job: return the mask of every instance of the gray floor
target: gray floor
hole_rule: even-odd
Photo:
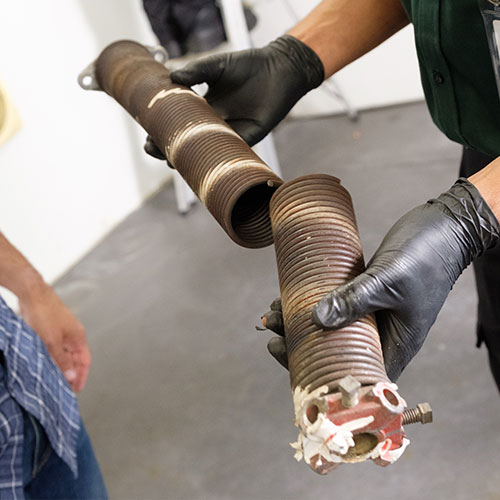
[[[176,214],[173,189],[168,186],[132,215],[57,284],[57,290],[85,324],[94,360],[87,388],[80,398],[81,410],[99,458],[112,499],[255,499],[351,499],[355,498],[444,499],[500,499],[500,438],[499,397],[488,370],[485,351],[474,348],[474,320],[476,304],[472,273],[468,270],[459,280],[421,352],[399,381],[400,391],[409,404],[430,400],[435,412],[435,424],[407,427],[412,444],[397,464],[383,470],[371,463],[343,466],[325,478],[315,474],[303,463],[296,463],[288,443],[296,438],[287,374],[266,352],[267,333],[256,332],[254,326],[278,291],[273,249],[246,250],[234,245],[200,204],[184,217]],[[352,194],[367,258],[390,226],[403,212],[447,188],[456,179],[460,150],[434,128],[423,103],[365,113],[356,125],[341,117],[284,123],[277,132],[276,141],[286,180],[305,173],[322,172],[337,175]]]

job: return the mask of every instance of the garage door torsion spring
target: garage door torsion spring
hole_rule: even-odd
[[[130,41],[119,41],[108,46],[101,54],[95,63],[95,74],[100,87],[119,102],[151,136],[153,140],[232,239],[242,246],[253,248],[266,246],[272,244],[272,232],[269,216],[269,200],[282,181],[252,150],[213,110],[204,99],[189,89],[172,83],[169,72],[164,66],[157,62],[148,50],[140,44]]]
[[[281,186],[271,200],[271,218],[274,236],[292,389],[309,387],[309,392],[326,384],[331,392],[336,392],[339,380],[348,375],[354,376],[362,385],[371,385],[381,381],[388,381],[384,366],[379,337],[373,315],[369,315],[351,325],[335,331],[324,331],[311,322],[311,311],[323,295],[356,276],[365,269],[351,198],[338,179],[327,175],[317,174],[298,178]]]

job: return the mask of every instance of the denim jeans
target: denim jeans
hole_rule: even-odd
[[[23,478],[24,492],[26,499],[58,499],[99,500],[108,498],[104,482],[88,436],[81,420],[77,444],[78,478],[75,478],[69,467],[59,457],[52,449],[42,426],[33,416],[23,410],[24,426],[23,471]]]

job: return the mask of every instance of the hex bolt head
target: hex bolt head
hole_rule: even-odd
[[[420,414],[420,421],[422,424],[431,423],[433,420],[432,408],[428,402],[423,403],[417,404],[416,408],[417,408]]]
[[[356,379],[350,375],[349,375],[341,379],[338,386],[342,395],[342,402],[343,406],[347,408],[351,408],[357,405],[358,401],[358,392],[361,387],[361,383]]]
[[[413,424],[420,422],[423,424],[431,423],[433,420],[432,408],[428,402],[417,404],[416,408],[406,408],[403,413],[402,418],[402,425],[406,425]]]

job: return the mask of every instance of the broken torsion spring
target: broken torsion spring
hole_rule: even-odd
[[[370,458],[380,465],[387,465],[399,458],[408,443],[402,425],[406,403],[398,394],[396,385],[390,382],[385,371],[380,341],[373,315],[368,316],[346,327],[333,331],[324,331],[311,322],[311,313],[314,305],[327,293],[364,271],[364,262],[351,199],[337,178],[320,174],[301,177],[282,185],[272,197],[270,211],[274,237],[287,347],[289,369],[294,402],[296,424],[299,428],[299,439],[294,445],[297,460],[303,458],[317,472],[324,474],[343,462],[359,462]]]
[[[172,83],[168,70],[156,60],[147,48],[133,41],[118,41],[105,48],[94,64],[94,84],[91,88],[100,88],[118,101],[149,134],[171,163],[185,180],[231,238],[241,246],[253,248],[262,247],[272,244],[272,232],[269,217],[269,200],[282,181],[222,119],[215,113],[206,100],[188,88]]]
[[[298,441],[293,445],[298,459],[303,458],[317,472],[324,474],[343,462],[359,462],[370,458],[380,465],[388,465],[400,457],[408,443],[402,426],[417,421],[425,423],[432,421],[432,411],[426,402],[409,411],[385,372],[381,348],[374,317],[370,315],[345,328],[329,332],[317,328],[310,320],[312,308],[323,295],[362,272],[364,264],[350,196],[337,179],[326,175],[311,175],[296,179],[278,188],[283,183],[221,118],[217,116],[203,98],[188,89],[172,83],[167,69],[156,61],[147,48],[131,41],[120,41],[107,47],[92,66],[94,82],[84,87],[103,90],[116,99],[146,130],[233,240],[245,247],[261,247],[271,244],[274,234],[296,421],[299,431]]]

